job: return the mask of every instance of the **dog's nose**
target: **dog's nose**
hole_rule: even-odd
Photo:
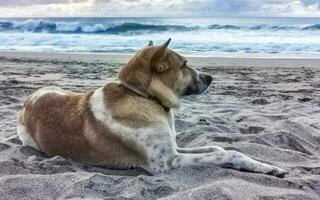
[[[210,85],[213,79],[211,75],[205,74],[201,74],[201,79],[208,85]]]

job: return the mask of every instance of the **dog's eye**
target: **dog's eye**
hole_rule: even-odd
[[[187,61],[185,61],[182,66],[182,68],[185,68],[187,65]]]

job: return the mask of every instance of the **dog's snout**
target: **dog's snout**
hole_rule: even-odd
[[[210,85],[213,79],[211,75],[205,74],[201,74],[200,77],[205,83],[206,85]]]
[[[206,74],[202,73],[198,73],[198,77],[193,79],[193,80],[188,86],[184,94],[184,95],[199,94],[200,94],[208,88],[211,83],[213,79],[211,75]]]

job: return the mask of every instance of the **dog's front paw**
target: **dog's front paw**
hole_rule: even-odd
[[[271,170],[266,174],[271,175],[281,178],[284,178],[286,174],[289,174],[289,172],[285,170],[275,166],[271,166]]]

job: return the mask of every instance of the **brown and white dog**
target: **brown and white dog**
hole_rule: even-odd
[[[76,93],[53,87],[46,87],[38,90],[27,99],[18,120],[18,134],[23,143],[43,152],[49,156],[59,155],[77,162],[114,168],[140,167],[152,173],[160,172],[181,167],[204,165],[228,166],[240,170],[269,174],[282,177],[287,171],[252,159],[242,153],[215,146],[207,146],[195,148],[181,148],[177,146],[175,139],[176,135],[173,112],[171,108],[179,108],[179,98],[188,95],[202,93],[210,84],[212,80],[211,76],[199,72],[188,65],[186,59],[172,50],[167,48],[170,40],[160,46],[149,45],[136,53],[132,59],[122,68],[118,76],[118,81],[110,82],[94,91],[85,93]]]

